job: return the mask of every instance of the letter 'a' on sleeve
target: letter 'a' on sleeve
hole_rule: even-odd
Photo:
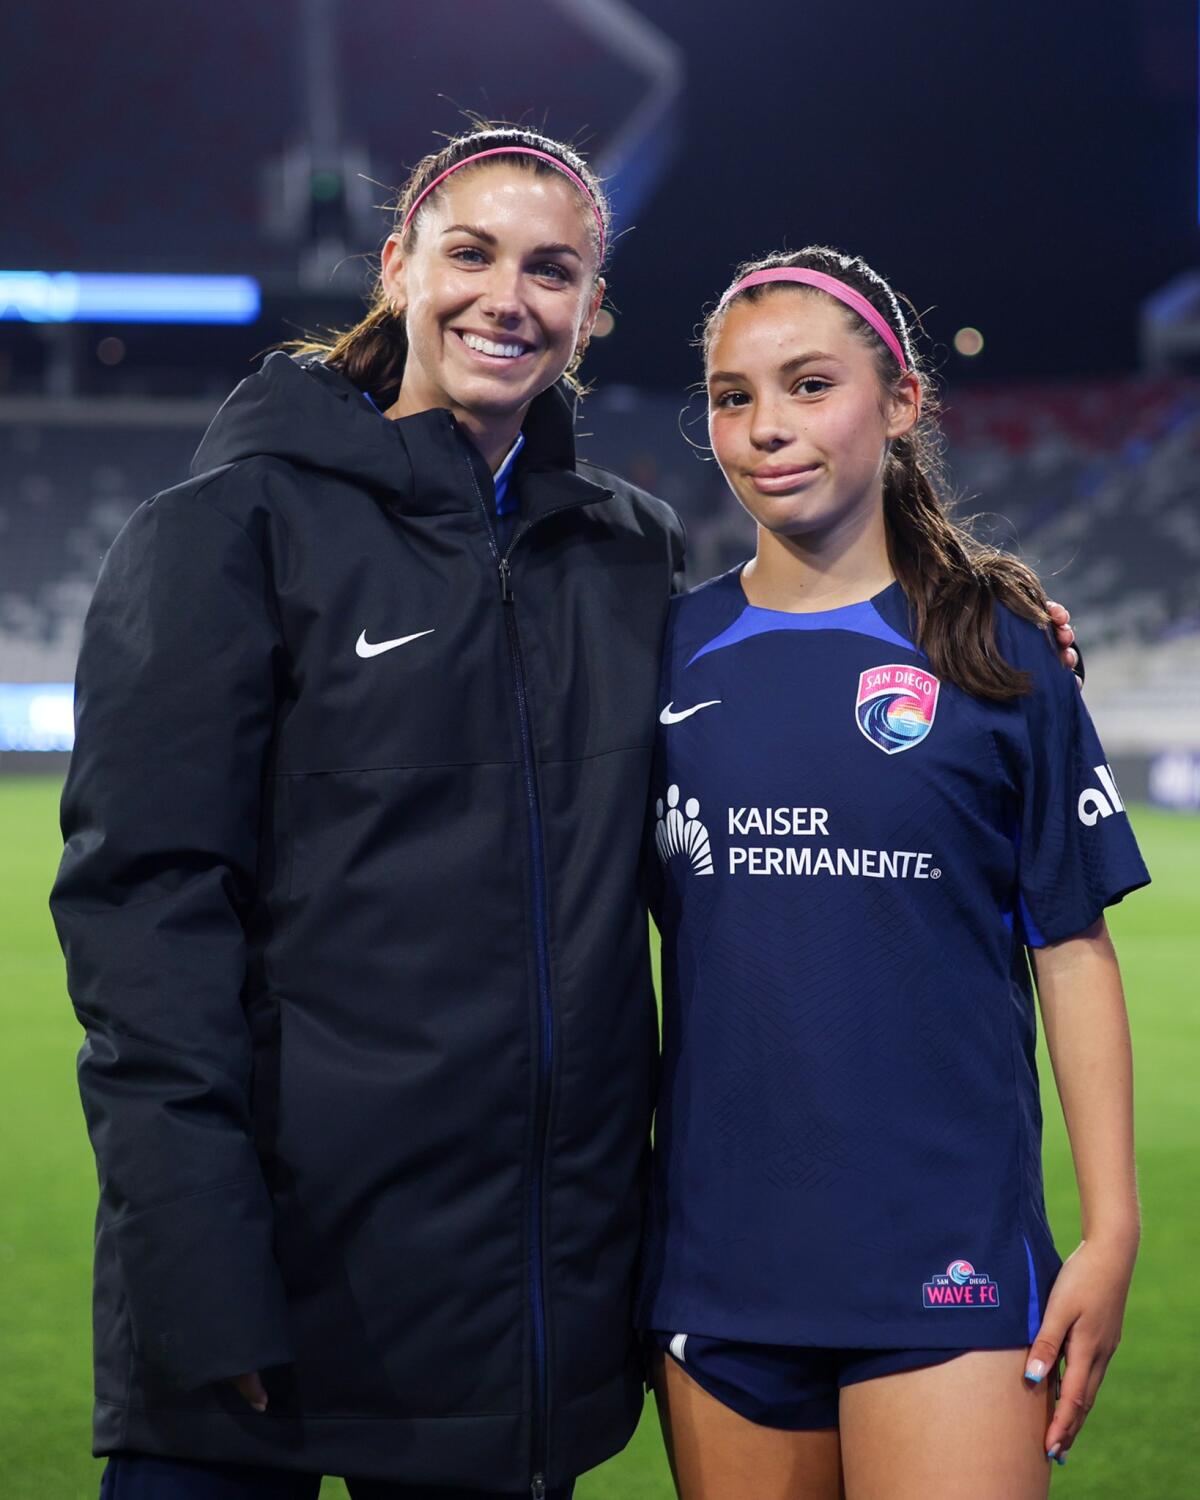
[[[1019,869],[1019,905],[1026,942],[1034,948],[1065,940],[1087,929],[1111,905],[1151,880],[1138,848],[1121,795],[1073,673],[1059,664],[1049,643],[1043,640],[1030,659],[1019,663],[1031,671],[1033,692],[1021,701],[1027,727],[1022,770]]]
[[[76,683],[77,737],[61,810],[65,849],[51,904],[66,959],[70,994],[86,1034],[78,1065],[80,1089],[99,1171],[101,1202],[97,1233],[116,1254],[136,1345],[146,1359],[185,1389],[290,1359],[283,1284],[272,1254],[273,1210],[250,1130],[251,1041],[242,1002],[246,973],[245,919],[254,890],[263,773],[274,717],[274,677],[281,649],[263,559],[245,532],[191,485],[143,505],[116,540],[105,562],[86,623]]]

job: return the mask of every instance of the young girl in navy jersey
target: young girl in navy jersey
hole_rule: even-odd
[[[1017,560],[979,544],[948,518],[935,486],[930,392],[895,294],[862,260],[817,247],[745,266],[705,326],[711,446],[733,492],[758,525],[755,558],[674,602],[664,660],[653,794],[657,861],[663,868],[664,1067],[642,1317],[661,1353],[655,1383],[682,1500],[836,1500],[1032,1499],[1047,1492],[1050,1459],[1064,1462],[1117,1344],[1138,1239],[1127,1020],[1104,908],[1148,880],[1112,776],[1075,684],[1047,637],[1047,600],[1035,575]],[[1080,1186],[1083,1242],[1062,1265],[1043,1211],[1033,996],[1029,954]]]

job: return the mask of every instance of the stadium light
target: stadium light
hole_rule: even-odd
[[[72,750],[74,737],[73,706],[73,685],[68,683],[0,683],[0,752],[67,751]]]
[[[258,320],[262,296],[256,279],[242,276],[215,276],[51,273],[36,271],[0,271],[0,320],[48,324],[73,322],[227,324],[246,324]]]

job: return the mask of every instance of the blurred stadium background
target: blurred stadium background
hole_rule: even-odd
[[[0,1429],[6,1498],[94,1496],[99,1468],[88,1457],[88,1287],[94,1180],[71,1070],[78,1038],[44,901],[58,852],[55,803],[71,740],[71,681],[83,615],[106,547],[140,501],[179,480],[216,405],[265,348],[305,330],[351,323],[387,222],[379,207],[439,132],[461,129],[464,110],[526,122],[580,142],[610,181],[622,233],[612,265],[607,336],[592,346],[581,449],[673,503],[688,523],[693,582],[746,557],[753,537],[705,452],[694,325],[742,257],[816,240],[861,252],[917,302],[943,382],[950,476],[968,514],[1035,565],[1073,613],[1087,653],[1087,694],[1157,883],[1114,915],[1136,1034],[1146,1236],[1123,1349],[1059,1490],[1099,1498],[1198,1495],[1196,1283],[1200,928],[1200,245],[1197,229],[1197,15],[1194,0],[963,7],[954,0],[812,9],[770,1],[736,12],[707,0],[498,0],[439,7],[389,0],[279,0],[263,5],[47,2],[0,14],[0,96],[6,113],[0,192],[0,1002],[5,1040],[0,1087]],[[627,1454],[582,1482],[579,1500],[669,1496],[671,1487],[650,1421]],[[1069,1162],[1060,1127],[1046,1142],[1051,1205],[1063,1245],[1076,1233]]]

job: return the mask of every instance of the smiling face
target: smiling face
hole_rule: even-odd
[[[409,352],[395,416],[440,407],[453,411],[486,450],[507,433],[512,441],[531,400],[563,376],[579,343],[589,335],[605,289],[598,278],[593,211],[576,187],[560,173],[542,174],[501,163],[467,169],[450,177],[422,207],[407,257],[399,236],[392,236],[383,249],[383,284],[387,297],[405,316]]]
[[[889,441],[911,429],[919,412],[919,387],[916,376],[902,377],[897,392],[883,388],[872,346],[858,334],[856,315],[821,292],[778,286],[751,300],[745,296],[734,300],[722,316],[708,349],[709,433],[715,457],[739,501],[759,525],[775,535],[815,541],[820,535],[882,515],[883,477]]]

